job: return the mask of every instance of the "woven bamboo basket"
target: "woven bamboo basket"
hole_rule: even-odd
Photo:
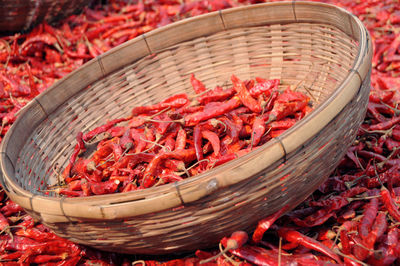
[[[28,30],[33,26],[43,21],[52,22],[70,15],[77,12],[90,3],[93,0],[0,0],[0,32],[4,32],[8,33]]]
[[[153,31],[126,43],[92,60],[57,83],[28,104],[3,140],[1,151],[2,182],[9,197],[36,219],[49,227],[62,237],[103,250],[141,254],[161,254],[183,252],[215,245],[220,239],[236,230],[252,230],[259,219],[275,212],[287,204],[293,208],[313,192],[330,174],[351,144],[364,117],[369,94],[372,47],[368,32],[355,16],[340,8],[325,4],[306,2],[278,2],[224,10],[181,21]],[[40,191],[58,180],[52,170],[55,164],[65,167],[75,144],[76,132],[89,130],[111,119],[126,116],[133,106],[150,104],[180,92],[192,93],[189,77],[192,72],[210,88],[228,81],[232,72],[242,79],[257,77],[280,78],[284,84],[310,95],[315,107],[314,111],[282,135],[249,154],[197,176],[175,183],[133,192],[80,198],[68,198],[46,195]]]

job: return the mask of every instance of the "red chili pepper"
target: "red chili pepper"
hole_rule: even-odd
[[[136,116],[140,114],[146,114],[152,111],[160,111],[167,108],[178,108],[186,105],[189,101],[188,97],[186,94],[182,93],[183,94],[177,94],[170,97],[158,103],[153,105],[143,106],[139,106],[132,109],[132,116]]]
[[[189,114],[184,118],[184,122],[185,126],[194,126],[198,124],[203,121],[222,115],[240,106],[241,102],[239,98],[240,97],[234,96],[229,100],[225,102],[213,102],[206,104],[206,105],[203,111]]]
[[[256,117],[253,124],[252,131],[252,135],[251,133],[252,139],[252,145],[253,147],[258,145],[260,142],[266,130],[265,120],[259,117]]]
[[[382,202],[383,202],[386,209],[393,218],[399,222],[400,222],[400,212],[395,203],[390,193],[386,188],[382,187],[380,194],[381,196]]]
[[[296,112],[305,109],[308,103],[305,101],[301,101],[285,102],[279,99],[279,95],[278,97],[274,104],[273,108],[269,114],[269,118],[267,122],[268,123],[273,121],[280,120],[288,116],[292,115]]]
[[[319,252],[331,258],[337,262],[337,263],[341,263],[340,257],[327,247],[320,243],[316,240],[307,236],[304,235],[299,232],[289,229],[285,228],[282,228],[278,229],[278,234],[288,242],[297,243],[308,248]]]
[[[197,95],[198,94],[199,94],[206,91],[206,87],[204,85],[200,80],[196,79],[193,73],[190,76],[190,81],[192,85],[193,89]]]
[[[11,251],[25,251],[41,243],[26,237],[18,236],[13,236],[13,238],[7,236],[3,242],[0,246],[0,251],[3,252],[4,250]]]
[[[222,87],[218,86],[212,90],[208,92],[203,94],[198,97],[197,98],[198,103],[204,105],[211,102],[223,101],[230,98],[231,97],[236,93],[234,89],[233,88],[225,89],[225,91]]]
[[[169,158],[173,158],[187,162],[193,161],[196,157],[196,153],[195,149],[188,149],[184,150],[176,150],[172,152],[161,152],[156,155],[150,162],[146,168],[145,172],[144,173],[144,177],[142,183],[142,187],[147,188],[153,186],[155,183],[155,178],[154,176],[159,165],[160,165],[161,161],[165,160]]]
[[[57,42],[57,39],[49,34],[43,33],[44,34],[37,35],[30,38],[24,41],[24,43],[20,46],[19,51],[20,54],[26,56],[29,50],[30,46],[31,46],[35,43],[44,43],[44,44],[52,46],[53,45]]]
[[[37,228],[29,228],[25,229],[23,228],[15,232],[16,235],[21,236],[27,237],[31,239],[35,240],[39,242],[45,242],[47,241],[61,239],[61,238],[52,233],[42,231]]]
[[[271,215],[259,221],[256,229],[253,234],[252,238],[253,242],[257,243],[261,241],[263,235],[279,217],[283,215],[289,208],[289,205],[286,205],[278,211]]]
[[[264,94],[267,97],[271,95],[273,89],[277,89],[278,85],[280,84],[280,80],[278,79],[273,79],[269,80],[265,80],[260,82],[256,85],[250,89],[249,88],[249,93],[254,97],[256,97],[260,95],[260,94]]]
[[[386,130],[390,128],[396,124],[398,124],[400,121],[400,116],[395,117],[395,116],[390,119],[390,120],[376,124],[369,126],[368,129],[369,131],[382,130]]]
[[[203,157],[202,140],[201,127],[200,125],[196,125],[193,130],[194,147],[196,152],[196,156],[198,161],[200,161],[204,158]]]
[[[262,109],[260,104],[257,100],[253,98],[243,82],[240,80],[234,75],[232,75],[231,78],[234,88],[237,92],[237,95],[244,106],[248,107],[249,109],[255,113],[260,113]]]
[[[367,191],[368,189],[364,187],[354,187],[349,190],[344,192],[337,196],[334,196],[330,198],[324,200],[318,201],[314,201],[310,202],[310,206],[314,206],[329,207],[329,209],[333,210],[337,210],[350,203],[351,202],[347,199],[349,198],[357,195]]]
[[[320,225],[324,223],[330,218],[335,216],[335,215],[334,211],[329,208],[324,208],[319,210],[315,211],[303,219],[294,216],[290,219],[297,225],[303,227],[314,227]]]
[[[10,200],[9,199],[6,203],[6,205],[0,208],[0,212],[1,211],[3,215],[7,217],[17,213],[22,212],[24,211],[22,207],[21,207],[17,204],[14,202]]]
[[[20,258],[25,252],[23,251],[15,251],[15,252],[3,254],[4,255],[0,255],[0,259],[4,261],[11,260],[15,260]],[[16,262],[17,264],[15,265],[20,265],[20,264]],[[11,261],[9,262],[13,263]],[[5,265],[7,265],[6,263]]]
[[[345,255],[351,254],[353,244],[352,244],[348,235],[349,232],[353,230],[357,227],[357,223],[354,221],[345,221],[347,222],[343,223],[338,232],[338,233],[340,236],[341,243],[342,245],[342,250],[341,248],[342,253],[347,254]]]
[[[84,134],[82,139],[86,142],[91,140],[96,136],[100,134],[105,132],[110,129],[116,124],[120,123],[121,122],[127,121],[129,118],[120,118],[112,120],[101,126],[97,127],[94,129]]]
[[[113,193],[117,190],[120,183],[120,181],[118,180],[111,180],[113,179],[103,182],[88,182],[91,192],[95,195],[101,195]]]
[[[137,153],[141,152],[146,148],[147,144],[145,141],[146,137],[145,137],[144,133],[136,129],[132,128],[131,127],[130,132],[131,138],[134,140],[135,144],[135,153]]]
[[[216,156],[218,156],[220,152],[220,140],[217,134],[211,131],[207,130],[202,130],[201,133],[202,137],[208,140],[211,144],[213,148],[214,154]]]
[[[185,130],[186,129],[180,128],[177,134],[177,136],[175,144],[175,150],[185,149],[186,145],[186,141],[187,135]]]
[[[29,261],[30,263],[41,264],[54,261],[61,261],[65,260],[68,256],[68,253],[61,253],[63,254],[53,255],[38,255],[32,258],[27,261],[23,261],[26,263]]]

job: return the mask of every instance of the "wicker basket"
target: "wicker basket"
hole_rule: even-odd
[[[68,16],[80,10],[85,6],[89,4],[92,0],[0,0],[0,32],[7,33],[29,30],[33,26],[43,21],[51,22]]]
[[[216,12],[178,22],[151,32],[126,43],[89,62],[60,81],[27,105],[2,142],[1,163],[4,186],[10,198],[25,208],[27,212],[65,238],[103,250],[142,254],[162,254],[188,251],[213,245],[222,237],[238,229],[250,230],[254,228],[258,220],[278,210],[287,203],[294,208],[316,189],[334,169],[353,140],[364,117],[369,94],[372,47],[368,33],[359,20],[347,11],[330,5],[307,2],[282,2],[243,7]],[[57,182],[52,170],[55,164],[65,167],[75,144],[76,131],[89,130],[109,119],[126,116],[133,106],[153,103],[178,92],[192,92],[188,76],[192,72],[209,87],[226,82],[233,72],[243,80],[256,77],[281,78],[284,83],[310,95],[317,107],[313,112],[279,137],[274,139],[255,151],[203,174],[175,183],[133,192],[83,198],[61,198],[45,195],[37,191]]]

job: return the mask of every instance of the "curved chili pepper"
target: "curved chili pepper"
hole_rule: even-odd
[[[249,89],[249,93],[254,97],[256,97],[262,94],[263,94],[267,97],[269,97],[270,96],[272,92],[271,90],[273,89],[277,89],[278,85],[280,84],[280,80],[278,79],[272,79],[270,80],[262,80],[264,81],[258,80],[260,82],[251,88]]]
[[[211,102],[223,101],[233,96],[236,92],[233,88],[229,88],[224,90],[222,87],[218,86],[212,90],[199,96],[197,99],[197,100],[200,104],[204,105]]]
[[[136,116],[140,114],[146,114],[152,111],[159,111],[168,108],[178,108],[183,106],[190,102],[189,101],[187,94],[181,93],[183,94],[177,94],[170,97],[158,103],[153,105],[143,106],[139,106],[132,109],[132,116]]]
[[[195,91],[196,94],[199,94],[206,91],[206,87],[204,85],[200,80],[196,79],[193,73],[190,76],[190,81],[194,91]]]
[[[369,131],[382,130],[386,130],[390,128],[396,124],[398,124],[400,121],[400,116],[395,116],[390,119],[391,120],[386,121],[376,124],[369,126],[368,129]]]
[[[4,206],[0,208],[0,210],[4,216],[9,216],[13,214],[19,213],[24,211],[22,207],[21,207],[17,204],[14,202],[10,200],[8,200]]]
[[[157,169],[162,161],[168,159],[168,158],[172,158],[184,161],[184,162],[188,162],[193,161],[196,157],[196,152],[194,148],[192,149],[180,150],[176,150],[172,152],[168,151],[163,151],[159,153],[151,160],[146,168],[141,186],[145,188],[152,187],[155,183],[155,174]]]
[[[261,241],[263,235],[279,217],[283,215],[289,208],[289,205],[286,205],[278,211],[271,215],[259,221],[256,229],[253,234],[252,238],[253,242],[257,243]]]
[[[365,210],[362,218],[359,225],[358,230],[359,234],[362,239],[366,239],[372,226],[376,216],[378,212],[378,203],[379,203],[377,198],[372,198],[369,203],[365,205]]]
[[[177,134],[175,145],[175,150],[185,149],[186,145],[186,141],[187,135],[185,129],[181,128],[180,128]]]
[[[202,137],[208,140],[211,144],[213,148],[214,153],[217,157],[219,155],[220,151],[220,141],[218,135],[211,131],[207,130],[202,130],[201,133]]]
[[[184,117],[184,122],[185,126],[194,126],[198,124],[203,121],[222,115],[236,108],[241,105],[241,101],[240,101],[239,97],[235,96],[229,100],[225,102],[212,102],[206,105],[203,111],[189,114],[188,115]]]
[[[393,218],[399,222],[400,222],[400,212],[395,203],[391,195],[390,194],[389,190],[388,190],[385,188],[383,186],[380,193],[382,201],[384,204],[386,209]]]
[[[256,117],[253,124],[251,136],[252,136],[252,145],[253,147],[258,145],[260,141],[266,130],[266,128],[265,121],[260,117]]]
[[[50,45],[54,45],[57,41],[57,39],[49,34],[43,33],[44,34],[37,35],[30,38],[24,41],[24,43],[20,46],[19,51],[20,54],[23,55],[27,55],[28,50],[31,45],[35,43],[42,43],[52,46]]]
[[[232,75],[231,78],[234,88],[237,92],[237,95],[244,106],[248,107],[249,109],[255,113],[260,113],[262,109],[260,104],[257,100],[253,98],[247,89],[244,83],[240,80],[234,75]]]
[[[341,263],[340,257],[327,247],[316,240],[307,236],[304,235],[297,231],[286,228],[281,228],[277,231],[279,235],[280,236],[289,242],[297,243],[301,245],[311,249],[319,252],[331,258],[337,262],[337,263]]]
[[[204,156],[203,158],[202,140],[201,126],[200,125],[196,125],[193,130],[194,148],[195,148],[197,160],[199,161],[203,160]],[[204,166],[204,164],[201,165]]]
[[[317,206],[328,207],[332,210],[337,210],[350,203],[351,202],[347,199],[354,196],[355,196],[364,192],[368,191],[368,189],[364,187],[360,187],[359,186],[352,188],[349,190],[342,193],[338,196],[336,196],[320,201],[314,201],[309,204],[312,206]]]

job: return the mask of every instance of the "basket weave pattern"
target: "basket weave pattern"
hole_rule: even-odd
[[[43,21],[51,22],[68,16],[76,12],[88,4],[93,0],[2,0],[0,6],[0,32],[14,32],[26,30]]]
[[[252,230],[259,219],[276,211],[286,204],[294,208],[318,187],[336,166],[355,137],[358,128],[364,118],[370,85],[369,74],[372,50],[365,29],[347,12],[327,5],[312,3],[275,3],[229,10],[211,14],[172,25],[129,42],[90,62],[61,81],[36,99],[23,113],[3,142],[1,160],[6,190],[10,197],[26,209],[28,213],[48,226],[61,236],[71,240],[105,250],[129,253],[158,254],[187,251],[212,245],[218,242],[221,237],[239,229]],[[45,195],[39,191],[58,181],[52,170],[56,164],[61,168],[65,167],[75,144],[75,132],[89,130],[109,119],[126,116],[133,106],[153,103],[180,92],[193,94],[188,77],[192,72],[210,88],[228,81],[232,72],[242,80],[257,77],[281,78],[283,90],[288,86],[309,95],[314,103],[315,111],[282,135],[256,150],[234,161],[218,167],[204,174],[176,183],[134,192],[83,198],[58,198]],[[182,28],[192,29],[198,22],[205,26],[182,34]],[[331,16],[317,15],[327,11]],[[279,14],[279,19],[270,14]]]

